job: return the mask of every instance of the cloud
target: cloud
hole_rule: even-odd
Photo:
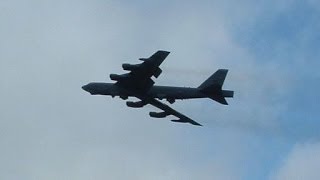
[[[1,161],[0,166],[3,171],[0,178],[7,179],[100,179],[104,178],[119,179],[172,179],[202,178],[235,179],[238,173],[230,174],[235,171],[232,159],[222,157],[220,162],[215,162],[219,155],[207,161],[201,154],[210,146],[209,140],[196,142],[201,136],[201,129],[171,123],[166,120],[152,120],[147,115],[148,108],[141,110],[128,109],[122,101],[115,99],[100,97],[94,97],[81,90],[81,86],[90,81],[108,81],[108,73],[120,71],[124,59],[136,59],[142,55],[148,56],[161,47],[180,54],[191,49],[197,38],[193,38],[188,47],[180,47],[181,40],[204,27],[197,27],[197,17],[191,23],[181,15],[183,22],[181,27],[175,27],[176,32],[171,31],[169,24],[174,24],[175,19],[161,26],[139,14],[137,10],[121,3],[106,3],[82,1],[76,2],[67,2],[61,1],[42,3],[36,0],[24,5],[18,1],[3,2],[5,28],[1,29],[1,65],[2,89],[0,106],[2,110],[0,123]],[[177,43],[171,45],[173,37],[185,31],[184,27],[190,30],[176,39]],[[190,55],[185,54],[180,61],[170,63],[176,66]],[[193,56],[201,54],[198,49],[194,49]],[[230,155],[237,153],[230,148]],[[163,77],[165,82],[173,78]],[[152,29],[150,25],[159,25]],[[158,31],[157,27],[165,27]],[[190,142],[192,136],[197,137]],[[173,55],[172,60],[178,58]],[[195,154],[199,154],[199,160]]]
[[[278,180],[285,180],[306,179],[315,180],[320,178],[320,174],[318,168],[320,164],[320,144],[318,143],[306,143],[302,144],[297,144],[289,154],[285,161],[284,161],[282,166],[278,169],[277,169],[275,173],[271,179]]]
[[[262,3],[255,10],[256,4],[250,1],[239,4],[233,0],[226,3],[206,1],[197,3],[185,2],[182,6],[180,2],[136,3],[108,1],[50,1],[42,2],[34,0],[24,4],[20,1],[4,1],[0,2],[2,27],[0,31],[0,67],[1,85],[0,144],[1,168],[5,173],[0,174],[3,179],[140,179],[244,179],[253,175],[252,168],[257,172],[256,179],[269,172],[269,168],[261,169],[257,165],[271,161],[267,157],[280,142],[265,143],[276,135],[288,137],[283,127],[292,127],[296,125],[285,122],[283,126],[279,122],[290,109],[288,99],[292,92],[296,72],[289,68],[299,69],[304,64],[298,61],[287,66],[288,61],[281,61],[289,52],[279,51],[279,56],[265,56],[257,51],[265,48],[267,52],[275,52],[265,46],[274,47],[271,40],[266,44],[260,43],[248,45],[246,39],[255,43],[259,37],[254,25],[261,20],[267,20],[268,14],[279,15],[273,12],[273,5]],[[140,110],[127,108],[124,102],[117,99],[92,96],[81,90],[81,86],[91,81],[109,81],[108,73],[121,73],[121,64],[125,62],[134,63],[141,56],[148,56],[159,48],[172,52],[162,67],[164,71],[156,84],[171,84],[183,86],[198,86],[218,68],[230,68],[229,74],[225,84],[226,89],[236,90],[235,99],[229,100],[230,106],[222,106],[206,100],[176,102],[172,107],[206,124],[202,129],[170,123],[169,119],[155,120],[148,118],[147,112],[155,109],[149,106]],[[297,56],[305,53],[290,46]],[[279,8],[275,12],[286,12],[287,6]],[[265,61],[269,58],[277,60]]]

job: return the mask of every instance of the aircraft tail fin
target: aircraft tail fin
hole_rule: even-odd
[[[226,101],[225,97],[233,97],[234,93],[233,91],[226,90],[222,90],[222,87],[226,77],[228,70],[226,69],[219,69],[204,82],[198,87],[202,92],[207,94],[209,98],[210,98],[222,104],[227,105],[228,105],[227,101]]]

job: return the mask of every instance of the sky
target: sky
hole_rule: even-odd
[[[49,179],[120,179],[203,179],[207,180],[218,179],[236,180],[249,179],[281,180],[286,179],[320,179],[320,132],[319,110],[320,52],[320,2],[315,0],[300,1],[296,0],[244,1],[227,0],[177,1],[76,0],[44,0],[0,0],[0,77],[1,81],[0,96],[0,179]],[[177,101],[172,107],[201,123],[203,127],[172,123],[169,119],[153,119],[148,116],[148,111],[155,111],[154,107],[148,106],[141,109],[129,109],[121,99],[101,96],[91,96],[80,87],[89,82],[110,82],[109,73],[122,73],[121,63],[139,63],[138,58],[148,57],[159,49],[172,52],[161,66],[163,72],[155,84],[197,87],[219,68],[230,69],[223,88],[235,91],[235,97],[228,100],[230,106],[223,106],[209,99],[204,99]]]

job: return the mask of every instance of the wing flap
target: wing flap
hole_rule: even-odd
[[[187,121],[188,120],[183,120],[179,119],[177,120],[171,120],[172,122],[183,123],[189,123],[193,125],[199,126],[203,126],[201,124],[197,123],[197,122],[190,119]]]

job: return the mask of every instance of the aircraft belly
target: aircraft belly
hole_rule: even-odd
[[[162,99],[168,98],[179,99],[184,99],[197,98],[201,98],[206,96],[195,88],[191,88],[169,87],[155,87],[151,89],[148,94],[150,97]]]
[[[112,84],[106,84],[103,92],[103,95],[120,96],[131,96],[131,93],[125,89]]]

